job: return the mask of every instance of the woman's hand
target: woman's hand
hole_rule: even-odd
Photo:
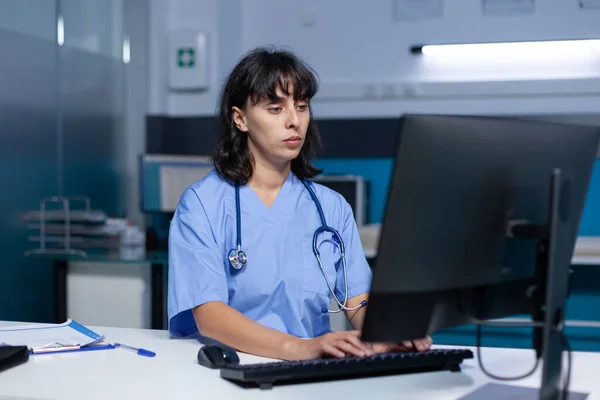
[[[426,338],[409,341],[404,341],[401,343],[382,343],[378,342],[374,343],[366,343],[367,347],[368,345],[372,351],[376,353],[392,352],[409,351],[429,351],[433,342],[431,338],[428,335]]]
[[[299,339],[292,347],[290,358],[298,360],[312,359],[324,357],[331,357],[342,358],[346,356],[350,356],[363,357],[373,355],[375,352],[373,348],[359,339],[360,331],[338,331],[329,333],[313,339]]]
[[[360,331],[340,331],[329,333],[313,339],[297,339],[291,348],[289,359],[296,360],[305,360],[326,357],[331,357],[342,358],[348,356],[365,357],[378,353],[408,351],[426,351],[431,348],[432,340],[429,336],[423,339],[419,339],[400,343],[388,343],[376,342],[374,343],[364,342],[359,339],[360,335]]]

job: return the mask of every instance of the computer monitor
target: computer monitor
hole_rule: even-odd
[[[445,328],[519,314],[530,314],[537,325],[533,341],[538,356],[544,359],[540,398],[555,398],[559,384],[563,343],[559,328],[563,322],[570,266],[588,186],[600,139],[600,129],[593,127],[527,121],[501,118],[422,115],[405,115],[401,121],[392,178],[386,204],[374,273],[362,334],[365,341],[397,341],[424,337]]]

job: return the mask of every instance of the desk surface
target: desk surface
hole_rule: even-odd
[[[201,344],[193,339],[170,339],[166,331],[94,327],[97,332],[106,334],[108,342],[119,342],[152,350],[158,354],[155,358],[146,358],[125,350],[114,350],[32,356],[28,363],[0,373],[0,398],[27,400],[36,399],[160,399],[279,399],[370,399],[456,399],[491,381],[480,370],[475,359],[464,361],[462,373],[439,372],[282,386],[276,386],[273,390],[243,389],[220,378],[218,370],[210,370],[197,364],[196,355]],[[571,382],[571,389],[591,393],[587,400],[600,400],[600,382],[597,368],[600,363],[600,354],[578,352],[573,354],[574,366]],[[528,350],[484,348],[482,354],[485,366],[493,373],[509,375],[522,373],[532,365],[532,352]],[[536,374],[527,379],[512,383],[523,386],[538,387],[540,378],[540,367]],[[240,353],[241,363],[261,362],[267,359]],[[0,321],[0,325],[14,324]]]

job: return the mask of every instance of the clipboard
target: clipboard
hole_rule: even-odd
[[[95,332],[73,320],[69,319],[64,324],[35,324],[0,328],[0,344],[6,344],[14,346],[27,346],[31,355],[37,355],[70,352],[105,350],[113,349],[116,347],[108,343],[104,342],[104,335]]]

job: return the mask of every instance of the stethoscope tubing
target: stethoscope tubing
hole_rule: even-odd
[[[347,307],[348,295],[347,268],[345,254],[345,246],[343,240],[337,231],[333,228],[327,225],[324,213],[321,204],[309,183],[305,180],[301,181],[307,190],[317,209],[321,223],[320,227],[316,229],[313,235],[313,241],[312,245],[313,253],[317,259],[319,267],[326,281],[329,290],[332,296],[339,308],[336,310],[330,310],[326,308],[322,308],[322,313],[338,313],[342,311],[353,311],[367,304],[364,301],[354,307]],[[338,298],[325,270],[324,269],[318,247],[318,235],[324,232],[329,232],[336,239],[339,249],[342,262],[344,281],[344,300],[343,302]],[[242,250],[241,223],[240,191],[239,184],[235,184],[235,191],[236,213],[236,231],[237,237],[236,242],[237,248],[230,251],[228,256],[231,267],[239,270],[246,264],[247,258],[245,254]]]

